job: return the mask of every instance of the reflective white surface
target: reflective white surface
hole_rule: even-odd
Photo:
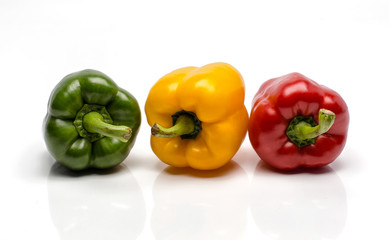
[[[308,0],[288,1],[96,1],[89,0],[65,1],[0,1],[0,29],[1,123],[0,225],[0,239],[71,239],[75,240],[100,239],[286,239],[290,240],[367,239],[389,239],[387,230],[389,210],[388,139],[389,131],[385,123],[389,119],[387,86],[389,59],[389,2],[381,0],[363,1],[331,1],[321,2]],[[272,170],[262,163],[251,147],[247,138],[231,163],[221,169],[207,172],[173,168],[161,163],[152,152],[149,143],[149,130],[144,113],[138,139],[129,157],[116,169],[105,171],[70,172],[57,164],[48,154],[43,141],[41,127],[50,92],[60,79],[69,73],[87,68],[97,69],[112,77],[118,85],[130,91],[138,100],[142,110],[149,90],[157,79],[176,68],[187,66],[199,66],[216,61],[228,62],[240,71],[246,83],[246,108],[251,109],[251,100],[261,84],[268,79],[297,71],[339,92],[348,104],[350,112],[350,129],[346,148],[335,162],[321,169],[285,173]]]
[[[232,162],[221,169],[209,172],[201,172],[193,170],[182,170],[169,167],[164,169],[155,180],[152,193],[154,202],[151,218],[151,229],[156,239],[241,239],[244,235],[247,223],[249,179],[244,170],[234,162]]]
[[[257,167],[255,175],[252,184],[251,196],[250,201],[251,211],[254,221],[260,230],[265,234],[275,239],[335,239],[340,235],[344,228],[347,216],[347,201],[345,188],[341,180],[334,170],[328,167],[306,171],[295,171],[290,173],[276,172],[268,167],[264,163],[260,162]]]
[[[113,170],[101,171],[89,171],[81,173],[75,173],[66,169],[57,163],[52,165],[47,182],[49,207],[52,220],[59,234],[61,239],[136,239],[141,233],[145,223],[146,213],[145,203],[140,186],[128,168],[124,164]]]

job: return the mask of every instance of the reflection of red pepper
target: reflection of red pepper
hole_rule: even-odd
[[[332,90],[320,85],[304,76],[298,73],[292,73],[281,77],[268,80],[262,85],[253,100],[253,105],[250,118],[249,129],[249,136],[252,145],[261,159],[273,167],[286,170],[301,167],[315,167],[327,165],[336,159],[345,146],[348,128],[349,118],[348,109],[346,104],[339,94]]]

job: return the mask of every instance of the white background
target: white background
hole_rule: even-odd
[[[388,139],[388,94],[389,32],[389,2],[384,0],[346,1],[287,0],[283,1],[95,1],[12,1],[0,0],[0,50],[1,108],[0,239],[260,239],[388,239],[389,194],[388,189],[389,176]],[[161,163],[153,154],[149,145],[149,130],[144,113],[137,141],[129,157],[115,170],[103,173],[73,174],[56,165],[47,152],[42,136],[42,122],[51,90],[66,74],[88,68],[100,70],[115,80],[117,84],[135,95],[143,111],[148,91],[161,76],[177,68],[188,66],[200,66],[217,61],[230,63],[240,71],[246,83],[246,107],[251,109],[251,100],[259,87],[265,80],[297,71],[339,92],[348,104],[351,117],[348,142],[343,152],[335,162],[322,169],[291,174],[276,173],[267,168],[256,155],[247,138],[231,163],[218,171],[200,173],[188,170],[178,170]]]

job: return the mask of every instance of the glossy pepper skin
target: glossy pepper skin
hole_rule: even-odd
[[[277,78],[271,79],[263,83],[253,100],[248,131],[250,140],[253,147],[262,160],[275,168],[283,170],[289,170],[301,167],[317,167],[326,165],[334,161],[342,151],[346,142],[349,120],[349,115],[347,106],[345,102],[338,93],[324,86],[320,85],[312,80],[298,73],[291,73]],[[296,131],[290,137],[287,133],[289,126],[293,125],[292,120],[303,121],[308,130],[314,129],[316,124],[320,124],[319,117],[319,113],[329,113],[328,117],[332,117],[332,123],[327,126],[326,132],[320,132],[315,138],[308,138],[308,142],[301,145],[292,141],[294,136],[296,136]],[[325,125],[326,120],[323,120],[321,125]]]
[[[44,137],[48,151],[58,162],[71,169],[76,170],[80,170],[88,168],[98,168],[102,169],[114,167],[122,162],[128,155],[135,141],[139,128],[141,120],[140,108],[135,98],[125,90],[117,86],[107,75],[95,70],[84,70],[82,71],[73,73],[66,76],[61,80],[53,90],[49,99],[47,113],[43,125]]]
[[[213,63],[200,67],[187,67],[175,70],[161,78],[152,88],[149,93],[145,106],[145,111],[149,125],[152,126],[151,147],[159,159],[167,164],[177,167],[190,167],[201,170],[209,170],[218,168],[230,161],[239,148],[246,135],[248,122],[248,114],[244,104],[245,89],[243,80],[239,72],[229,64],[223,63]],[[185,126],[177,131],[181,132],[170,137],[171,132],[159,135],[160,128],[168,128],[180,125]],[[189,130],[185,128],[190,122],[193,126]],[[180,123],[180,116],[188,117]]]

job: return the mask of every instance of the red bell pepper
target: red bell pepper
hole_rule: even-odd
[[[260,88],[253,100],[248,132],[252,146],[263,161],[275,168],[283,170],[289,170],[301,167],[317,167],[326,165],[334,161],[342,151],[346,142],[349,120],[348,106],[338,93],[298,73],[291,73],[286,75],[266,81]]]

